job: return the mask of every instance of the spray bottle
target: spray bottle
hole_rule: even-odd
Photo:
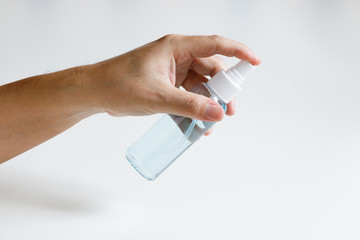
[[[165,114],[132,145],[126,150],[126,157],[135,169],[145,178],[149,180],[154,180],[173,162],[185,151],[215,124],[215,122],[202,121],[181,116]],[[226,71],[222,70],[215,75],[206,83],[197,84],[191,91],[191,92],[209,97],[221,105],[226,112],[226,105],[240,92],[242,83],[247,75],[256,68],[245,60],[241,60],[238,64],[232,67]]]

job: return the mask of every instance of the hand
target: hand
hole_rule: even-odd
[[[100,111],[104,111],[113,116],[140,115],[145,115],[159,113],[169,113],[207,121],[218,121],[223,118],[224,112],[221,106],[209,98],[179,89],[180,85],[188,91],[198,83],[207,81],[205,75],[212,76],[222,69],[226,68],[224,62],[218,57],[212,55],[219,54],[246,60],[254,65],[260,64],[260,59],[244,44],[218,36],[193,36],[167,35],[155,41],[122,55],[96,64],[86,66],[82,69],[88,76],[84,82],[87,89],[93,89],[87,95],[89,99],[98,99],[94,104]],[[228,104],[227,115],[233,115],[235,111],[234,100]]]
[[[207,80],[206,75],[212,76],[222,69],[226,67],[220,58],[212,55],[218,54],[243,59],[255,65],[260,64],[260,60],[244,44],[218,36],[191,36],[167,35],[167,36],[122,55],[99,63],[68,69],[61,71],[32,77],[0,86],[0,163],[5,161],[51,138],[64,131],[83,119],[88,117],[95,113],[106,112],[113,116],[142,115],[158,113],[169,113],[207,121],[218,121],[223,118],[224,112],[220,105],[208,98],[186,91],[179,89],[180,85],[188,90],[198,83]],[[228,106],[227,114],[232,115],[235,111],[234,100]]]

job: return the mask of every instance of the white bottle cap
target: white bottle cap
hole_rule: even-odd
[[[229,103],[238,93],[241,89],[240,86],[245,79],[245,77],[255,69],[255,67],[245,60],[241,60],[240,62],[226,71],[221,71],[217,73],[214,77],[209,80],[207,84],[216,95],[222,100],[226,103]]]

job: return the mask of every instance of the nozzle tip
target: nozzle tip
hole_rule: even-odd
[[[252,72],[255,68],[255,66],[254,66],[248,62],[244,60],[241,60],[239,63],[234,66],[234,67],[238,73],[242,75],[242,77],[246,78],[246,76]]]

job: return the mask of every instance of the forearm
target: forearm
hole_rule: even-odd
[[[83,119],[100,111],[90,105],[92,104],[86,96],[86,88],[84,88],[85,74],[82,68],[71,68],[63,71],[32,77],[15,82],[6,85],[0,86],[0,163],[1,163],[59,134]]]

